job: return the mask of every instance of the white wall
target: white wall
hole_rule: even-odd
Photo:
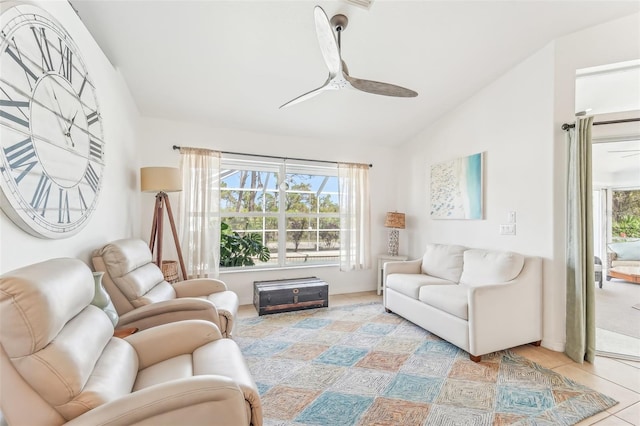
[[[599,115],[605,113],[628,111],[636,111],[640,109],[640,60],[636,60],[578,70],[576,81],[576,97],[575,112],[587,111],[591,115]]]
[[[514,251],[543,258],[546,267],[553,258],[552,234],[553,152],[552,146],[553,136],[551,125],[553,118],[553,46],[549,45],[532,56],[451,112],[411,141],[403,148],[411,154],[403,181],[408,183],[401,205],[409,214],[410,231],[409,251],[414,258],[422,253],[427,242],[460,244],[465,246]],[[429,217],[429,172],[432,164],[478,152],[484,152],[484,219],[479,221],[457,220],[434,220]],[[516,236],[499,235],[499,225],[507,223],[508,211],[516,211]]]
[[[310,276],[316,276],[328,282],[330,294],[334,294],[374,290],[376,286],[375,255],[386,252],[387,229],[383,227],[385,212],[397,209],[395,193],[395,172],[389,159],[394,156],[395,151],[388,148],[370,146],[365,149],[354,146],[347,141],[317,140],[295,138],[196,125],[160,119],[142,119],[140,130],[141,166],[179,166],[180,154],[172,149],[172,145],[206,148],[217,150],[334,161],[369,163],[374,164],[370,170],[372,241],[372,269],[366,271],[340,272],[337,267],[321,267],[234,272],[223,272],[221,277],[239,296],[241,304],[251,304],[253,299],[253,281]],[[141,201],[141,223],[140,236],[145,240],[149,239],[154,198],[152,194],[143,194]],[[173,240],[167,236],[162,245],[168,259],[172,259]],[[178,206],[179,194],[170,194],[172,206]],[[171,235],[167,229],[164,235]],[[405,236],[401,230],[401,240]],[[178,209],[174,207],[174,216]]]
[[[0,273],[22,266],[54,257],[77,257],[89,263],[90,252],[111,240],[137,234],[139,227],[139,194],[135,187],[137,167],[137,144],[136,127],[139,114],[121,76],[108,61],[67,1],[35,1],[34,3],[48,12],[66,29],[78,46],[94,81],[103,119],[106,163],[104,180],[96,210],[86,226],[77,234],[67,239],[51,240],[36,238],[23,231],[12,222],[4,213],[0,213]]]
[[[572,122],[575,105],[575,71],[580,68],[636,59],[640,56],[638,29],[638,14],[559,39],[543,48],[435,123],[403,146],[404,156],[398,161],[400,197],[398,206],[408,213],[408,251],[412,257],[420,256],[427,242],[454,243],[474,247],[510,250],[543,257],[543,346],[560,351],[564,350],[565,332],[565,185],[566,167],[564,133],[561,129],[562,122]],[[485,219],[480,221],[434,220],[429,218],[429,192],[428,173],[432,164],[477,152],[485,152]],[[517,212],[517,235],[503,236],[498,234],[499,224],[506,223],[509,210]]]

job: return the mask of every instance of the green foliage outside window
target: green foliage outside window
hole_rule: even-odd
[[[262,242],[262,238],[260,234],[256,233],[246,233],[242,235],[232,230],[227,223],[221,222],[221,228],[220,251],[220,267],[252,266],[256,264],[254,258],[266,263],[270,258],[270,251]]]
[[[613,217],[612,230],[614,241],[621,240],[640,238],[640,190],[636,190],[620,191],[613,191],[613,206],[612,213]]]
[[[622,216],[618,221],[614,222],[612,228],[613,234],[622,238],[640,238],[640,217],[634,216]]]

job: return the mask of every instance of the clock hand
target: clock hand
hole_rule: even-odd
[[[74,124],[78,111],[77,110],[70,121],[70,123],[66,133],[65,132],[65,136],[69,137],[70,142],[71,140],[72,147],[75,147],[75,143],[73,141],[71,137],[71,130]]]
[[[75,147],[75,144],[71,137],[70,132],[78,112],[77,110],[71,120],[69,126],[66,130],[60,118],[64,121],[68,121],[64,117],[59,101],[56,95],[55,89],[51,86],[51,82],[50,84],[52,93],[58,107],[58,111],[60,112],[60,116],[54,113],[58,119],[63,135],[69,140],[65,139],[68,146],[70,141],[71,147]]]
[[[62,109],[59,102],[55,92],[55,89],[52,87],[50,81],[49,83],[49,88],[48,88],[47,87],[47,93],[51,99],[51,94],[53,94],[53,98],[54,98],[58,107],[58,112],[59,110],[60,114],[52,113],[55,115],[58,122],[59,126],[63,133],[63,135],[67,135],[66,134],[63,122],[61,121],[62,115]],[[50,88],[51,92],[50,93],[48,89]]]

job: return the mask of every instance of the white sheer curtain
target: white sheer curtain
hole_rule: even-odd
[[[567,224],[567,263],[566,338],[565,352],[570,358],[579,363],[584,361],[593,362],[595,353],[595,285],[593,243],[593,225],[591,135],[593,117],[576,118],[575,128],[567,131],[568,153]]]
[[[217,277],[219,273],[220,245],[219,186],[220,164],[220,152],[204,149],[180,148],[182,180],[183,190],[181,194],[180,211],[180,240],[185,259],[185,265],[189,278],[212,277]]]
[[[369,177],[369,166],[364,164],[338,163],[339,179],[340,227],[340,271],[348,271],[370,268],[370,200]]]

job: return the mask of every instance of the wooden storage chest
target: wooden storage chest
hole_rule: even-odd
[[[328,284],[324,281],[315,277],[308,277],[304,278],[264,281],[254,281],[254,305],[259,315],[322,307],[328,307]]]

